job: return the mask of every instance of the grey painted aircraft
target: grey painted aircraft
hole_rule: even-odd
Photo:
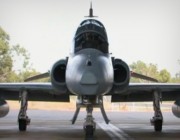
[[[93,118],[92,113],[94,107],[99,107],[102,113],[104,120],[108,125],[109,120],[105,112],[103,104],[103,96],[111,96],[111,102],[130,102],[153,101],[154,115],[150,122],[154,125],[155,131],[162,131],[163,117],[161,112],[160,103],[162,101],[175,101],[172,110],[175,116],[180,117],[180,84],[158,83],[156,79],[132,72],[124,61],[120,59],[112,57],[109,51],[109,45],[106,30],[102,23],[94,18],[93,13],[92,6],[91,6],[88,18],[82,21],[76,31],[74,38],[74,45],[68,58],[57,61],[53,66],[50,72],[28,78],[25,83],[0,83],[0,116],[2,117],[6,116],[9,110],[6,100],[21,100],[21,105],[18,117],[19,131],[25,131],[30,121],[29,117],[27,115],[27,101],[46,101],[69,102],[70,95],[74,95],[77,96],[77,104],[75,113],[72,119],[72,124],[74,124],[76,120],[81,107],[86,107],[87,113],[83,128],[84,128],[86,136],[93,136],[96,127],[96,124]],[[131,77],[139,78],[155,82],[146,84],[140,83],[129,83]],[[50,76],[51,80],[51,83],[38,83],[26,82]]]

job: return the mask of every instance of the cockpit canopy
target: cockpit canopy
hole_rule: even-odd
[[[83,49],[88,48],[92,48],[97,49],[102,52],[105,53],[109,53],[108,46],[108,40],[107,36],[106,31],[102,23],[96,20],[92,19],[89,19],[85,20],[81,23],[76,32],[74,40],[75,43],[74,50],[75,53]]]

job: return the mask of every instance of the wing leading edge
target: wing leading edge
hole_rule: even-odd
[[[158,90],[161,94],[163,102],[164,101],[171,101],[180,100],[180,84],[160,83],[130,83],[128,87],[124,92],[120,94],[115,94],[111,93],[108,95],[112,95],[112,99],[111,97],[112,102],[135,102],[152,101],[153,99],[153,92]],[[28,93],[28,100],[31,101],[52,101],[69,102],[69,99],[70,93],[60,93],[53,88],[51,84],[52,83],[0,83],[0,98],[2,98],[8,100],[19,100],[19,93],[25,89]]]
[[[112,102],[135,102],[152,101],[153,99],[153,94],[155,91],[159,91],[157,92],[161,93],[161,99],[164,101],[171,101],[180,100],[180,85],[178,82],[177,84],[173,83],[174,84],[168,83],[130,83],[128,87],[124,92],[125,93],[117,94],[112,94],[111,92],[112,98]]]
[[[0,98],[7,100],[19,100],[20,93],[23,91],[27,91],[28,93],[28,100],[31,101],[50,101],[65,102],[69,102],[69,94],[67,93],[59,93],[58,91],[54,90],[51,84],[52,83],[0,83]]]

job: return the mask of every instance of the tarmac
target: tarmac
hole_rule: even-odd
[[[87,139],[84,132],[83,128],[83,124],[86,113],[85,111],[81,111],[79,115],[76,123],[72,126],[71,121],[74,112],[70,111],[60,111],[28,110],[28,115],[31,119],[31,124],[27,128],[27,132],[19,132],[17,122],[18,110],[11,110],[9,114],[5,117],[0,119],[0,140],[25,140],[23,139],[30,140],[82,140]],[[107,115],[111,121],[109,125],[105,124],[105,123],[101,114],[99,111],[94,111],[93,115],[97,124],[95,133],[93,138],[89,138],[92,140],[142,140],[172,140],[170,139],[176,140],[180,140],[180,119],[174,117],[171,112],[167,112],[163,113],[164,121],[163,128],[162,132],[154,132],[154,127],[150,123],[150,119],[153,115],[153,112],[107,112]]]

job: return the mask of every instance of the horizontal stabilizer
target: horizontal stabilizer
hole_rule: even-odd
[[[139,74],[135,72],[131,71],[131,77],[137,78],[149,81],[154,82],[158,82],[158,80],[151,77],[140,74]]]
[[[30,77],[24,80],[26,82],[37,80],[45,78],[48,78],[50,75],[50,73],[48,72],[41,74]]]

